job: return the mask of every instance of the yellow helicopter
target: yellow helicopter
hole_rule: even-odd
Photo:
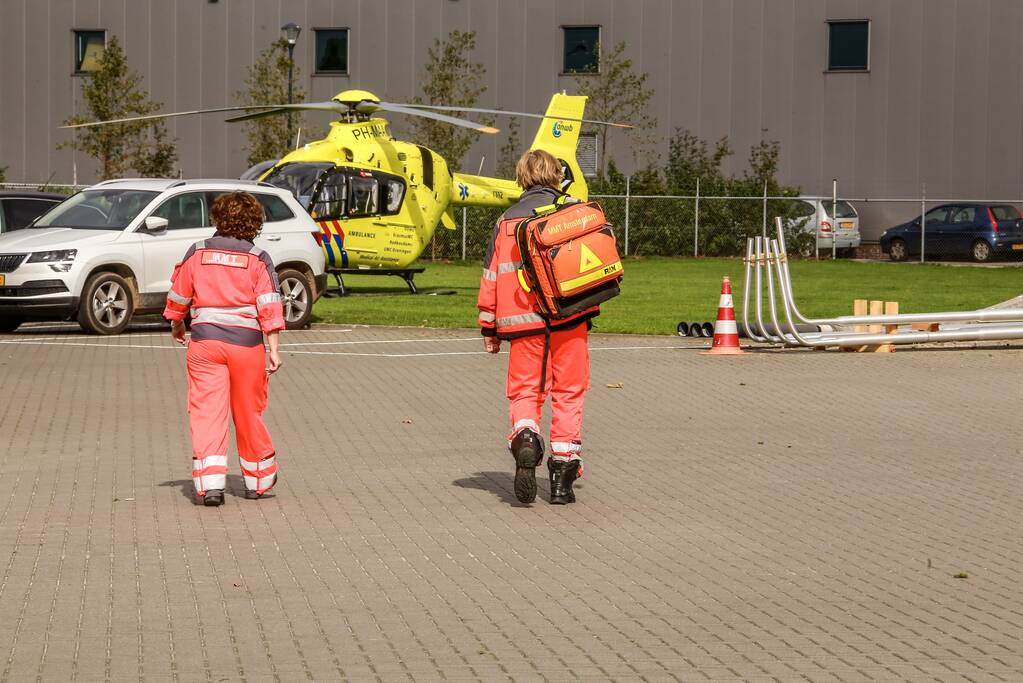
[[[340,119],[331,123],[327,137],[296,149],[259,174],[259,180],[291,190],[320,226],[319,242],[323,248],[328,270],[358,269],[402,271],[416,261],[430,241],[438,224],[454,230],[453,209],[468,206],[504,208],[514,203],[522,192],[515,181],[453,172],[442,157],[423,146],[395,139],[380,111],[425,117],[489,134],[500,132],[494,127],[441,113],[445,111],[507,115],[541,119],[531,149],[546,149],[562,162],[565,178],[563,190],[584,201],[588,190],[575,154],[582,122],[628,128],[627,124],[583,120],[586,97],[554,94],[544,115],[503,110],[389,103],[364,90],[347,90],[327,102],[280,105],[252,105],[172,113],[65,126],[71,128],[214,112],[260,110],[225,119],[234,122],[302,110],[335,111]],[[414,291],[409,277],[405,280]]]

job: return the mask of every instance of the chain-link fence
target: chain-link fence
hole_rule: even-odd
[[[811,258],[852,257],[914,262],[935,261],[1021,262],[1023,255],[1023,222],[1019,209],[1023,199],[837,198],[814,196],[774,197],[595,195],[590,198],[600,202],[615,229],[621,253],[633,256],[743,256],[747,237],[764,234],[774,235],[774,219],[781,216],[790,254]],[[483,255],[500,210],[467,207],[456,213],[456,231],[438,230],[425,259],[477,259]]]
[[[650,195],[592,195],[603,207],[616,232],[621,253],[633,256],[743,256],[747,237],[774,233],[774,217],[782,217],[790,254],[807,258],[852,257],[914,262],[935,261],[1023,262],[1023,221],[1019,210],[1023,199],[861,198],[810,196],[790,197],[768,196],[656,196]],[[501,210],[469,207],[455,210],[456,230],[437,229],[422,258],[430,260],[481,260]],[[41,183],[0,183],[0,190],[42,191],[69,194],[85,186]]]

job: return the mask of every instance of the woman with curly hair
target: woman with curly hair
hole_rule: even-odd
[[[187,347],[188,407],[192,440],[192,475],[197,496],[205,506],[217,506],[223,504],[227,470],[228,416],[233,416],[246,498],[258,498],[276,484],[275,450],[262,416],[267,404],[269,375],[280,369],[279,333],[285,326],[278,280],[270,255],[252,244],[264,221],[264,209],[255,197],[242,191],[220,195],[209,212],[217,230],[213,237],[191,246],[175,271],[163,316],[171,321],[173,339]],[[184,319],[191,312],[192,322],[190,343],[186,341]],[[264,349],[264,333],[268,341],[269,353]]]

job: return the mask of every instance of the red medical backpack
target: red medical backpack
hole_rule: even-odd
[[[542,314],[549,319],[556,320],[566,318],[619,295],[623,270],[613,230],[598,203],[558,203],[547,210],[540,209],[536,215],[520,222],[516,229],[516,239],[522,260],[519,278],[524,289],[535,292]]]

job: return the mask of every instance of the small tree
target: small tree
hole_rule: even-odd
[[[799,188],[782,185],[777,179],[780,151],[780,143],[763,138],[751,147],[747,167],[739,177],[725,176],[721,166],[732,153],[728,137],[723,137],[715,142],[711,150],[706,143],[687,130],[677,129],[669,143],[669,155],[665,173],[668,191],[672,194],[693,196],[699,178],[701,196],[762,197],[766,186],[768,196],[798,196]],[[710,256],[743,254],[746,238],[761,233],[764,207],[762,201],[733,199],[729,200],[704,200],[700,206],[700,252]],[[787,227],[786,240],[792,253],[805,253],[812,248],[813,233],[808,237],[795,221],[784,220]],[[795,217],[796,202],[784,200],[769,200],[768,217],[779,216],[788,219]],[[687,199],[681,213],[692,214],[693,208]]]
[[[648,113],[648,106],[655,92],[646,85],[648,74],[634,72],[632,60],[624,57],[625,43],[620,41],[608,54],[601,53],[599,60],[599,72],[592,75],[580,75],[575,77],[578,94],[588,96],[586,118],[610,122],[628,123],[636,127],[627,130],[605,127],[599,133],[600,145],[601,176],[605,173],[608,161],[606,151],[609,137],[621,130],[630,137],[634,157],[638,159],[644,149],[651,144],[657,119]]]
[[[287,104],[289,63],[288,42],[282,37],[260,53],[255,62],[248,68],[243,89],[236,92],[235,99],[239,105]],[[296,124],[293,131],[304,127],[304,115],[294,112],[286,115],[272,115],[243,122],[246,139],[244,148],[247,153],[247,161],[250,166],[269,159],[280,159],[292,149],[294,141],[289,139],[288,130],[289,115]],[[293,72],[293,102],[301,102],[306,98],[306,92],[301,86],[300,70],[296,65]]]
[[[424,68],[425,74],[422,80],[422,94],[413,98],[413,103],[465,107],[473,107],[486,89],[483,81],[486,70],[483,64],[471,61],[469,55],[476,47],[476,33],[454,30],[442,41],[437,39],[428,51],[428,58]],[[443,156],[452,170],[460,168],[465,154],[478,137],[478,133],[434,120],[418,117],[411,117],[410,126],[413,139]],[[458,117],[464,114],[456,111],[443,113]],[[480,118],[487,126],[493,123],[492,119]]]
[[[100,180],[123,176],[129,168],[143,176],[156,177],[172,175],[177,157],[173,142],[168,141],[165,125],[160,119],[92,127],[77,130],[71,140],[59,144],[57,148],[72,148],[97,159],[99,163]],[[154,114],[163,104],[150,100],[147,92],[140,87],[141,75],[130,70],[123,50],[116,36],[110,39],[98,64],[98,68],[83,85],[82,93],[88,113],[66,119],[65,125]]]

